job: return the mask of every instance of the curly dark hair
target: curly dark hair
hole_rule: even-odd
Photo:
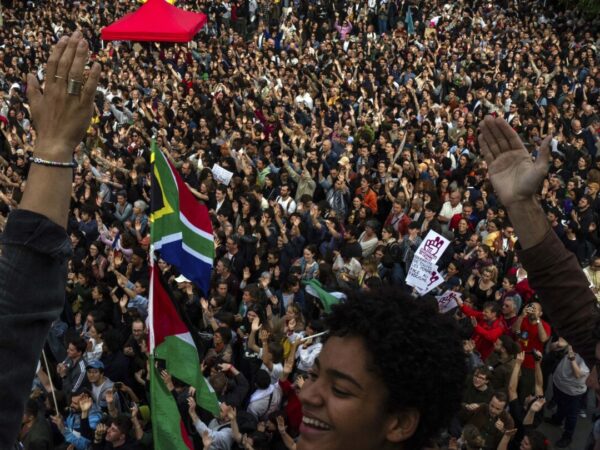
[[[443,428],[449,424],[451,418],[459,409],[467,370],[461,338],[457,327],[451,318],[437,313],[422,303],[396,290],[382,289],[357,294],[351,292],[347,302],[334,306],[326,320],[330,336],[344,337],[349,336],[362,338],[367,349],[375,349],[370,364],[374,373],[381,378],[388,391],[386,410],[392,412],[415,408],[420,414],[420,421],[415,433],[405,444],[407,448],[421,448]]]

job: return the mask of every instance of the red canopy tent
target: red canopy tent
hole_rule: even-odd
[[[207,22],[206,15],[182,10],[168,3],[164,0],[149,0],[136,11],[125,16],[114,23],[102,29],[101,35],[103,40],[144,41],[175,42],[190,42],[194,36]]]

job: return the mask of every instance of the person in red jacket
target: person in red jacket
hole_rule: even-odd
[[[466,305],[460,299],[458,302],[460,308],[465,315],[472,318],[474,327],[473,338],[477,350],[484,361],[494,350],[494,345],[498,338],[504,334],[506,329],[505,322],[500,316],[500,312],[499,305],[494,302],[486,302],[483,307],[483,311],[477,311]]]
[[[362,196],[363,201],[363,205],[369,207],[374,216],[377,214],[378,207],[377,202],[377,194],[370,187],[368,179],[365,177],[363,177],[360,182],[360,187],[356,190],[355,194]]]

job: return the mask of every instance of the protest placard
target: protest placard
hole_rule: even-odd
[[[425,294],[441,284],[444,280],[437,270],[436,265],[424,259],[415,256],[409,269],[408,275],[406,279],[407,284],[414,287],[417,292],[421,295]]]
[[[441,295],[436,297],[438,303],[439,311],[442,315],[446,313],[458,306],[457,300],[461,299],[462,295],[460,292],[450,291],[446,291]]]
[[[428,261],[432,263],[436,263],[444,252],[450,243],[450,241],[431,229],[425,238],[419,246],[414,256]]]
[[[228,186],[230,182],[234,172],[229,171],[217,164],[213,164],[212,172],[214,179],[218,182]]]

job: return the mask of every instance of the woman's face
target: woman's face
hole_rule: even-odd
[[[286,310],[286,319],[289,320],[290,320],[296,317],[296,313],[293,307],[291,306],[289,306]]]
[[[488,257],[487,253],[483,248],[479,248],[477,251],[477,255],[479,259],[483,260],[487,258]]]
[[[373,450],[389,447],[392,439],[396,441],[394,445],[403,438],[393,438],[397,435],[392,433],[393,425],[398,420],[397,415],[387,415],[385,405],[388,393],[380,378],[370,370],[371,356],[361,337],[335,337],[328,339],[316,361],[299,395],[303,409],[303,421],[300,427],[300,436],[297,446],[297,450]]]
[[[308,262],[312,262],[313,260],[314,255],[313,254],[309,249],[305,249],[303,253],[303,255],[306,261]]]
[[[357,197],[356,196],[353,200],[353,206],[356,210],[357,209],[361,206],[361,200]]]
[[[458,224],[458,229],[461,234],[466,232],[468,227],[466,220],[462,219],[461,219]]]
[[[98,340],[99,335],[97,332],[97,331],[93,325],[88,331],[90,338],[95,339],[93,340]]]

